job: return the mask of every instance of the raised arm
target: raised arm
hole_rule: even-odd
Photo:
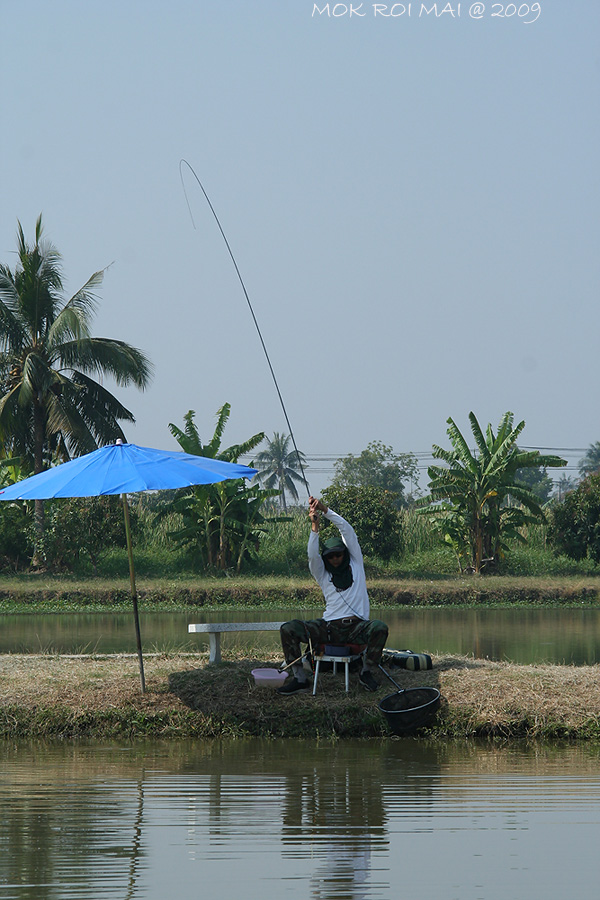
[[[344,543],[350,552],[350,556],[361,562],[363,561],[362,553],[355,530],[343,517],[329,508],[321,501],[311,497],[309,501],[309,513],[311,520],[312,530],[318,533],[320,525],[319,520],[319,512],[323,513],[329,521],[337,527],[341,534]]]
[[[320,553],[319,540],[318,536],[320,527],[320,510],[323,510],[323,504],[316,500],[311,496],[309,499],[309,515],[311,522],[311,532],[309,536],[308,547],[308,556],[309,570],[315,579],[319,582],[325,575],[326,570]]]

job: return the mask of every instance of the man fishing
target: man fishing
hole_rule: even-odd
[[[388,634],[388,627],[383,621],[369,620],[369,602],[362,553],[355,531],[347,521],[320,501],[311,496],[309,500],[309,513],[311,528],[308,544],[309,569],[324,594],[326,606],[323,618],[309,621],[292,620],[283,624],[280,629],[282,646],[286,662],[291,667],[292,675],[277,692],[285,696],[309,691],[307,675],[302,665],[300,643],[307,643],[314,647],[324,644],[351,644],[366,645],[363,667],[359,675],[359,682],[367,691],[376,691],[380,687],[371,670],[378,668]],[[340,535],[328,538],[319,550],[320,513],[339,529]]]

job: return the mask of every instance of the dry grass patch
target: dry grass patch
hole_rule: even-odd
[[[99,711],[129,706],[147,710],[172,709],[183,706],[168,690],[168,678],[173,669],[190,667],[190,658],[185,656],[171,657],[165,655],[149,656],[144,659],[147,693],[141,695],[138,661],[136,656],[128,655],[103,656],[15,655],[0,655],[0,707],[8,705],[33,708],[59,706],[80,712]]]
[[[145,657],[147,692],[141,695],[136,656],[0,656],[0,734],[22,736],[105,736],[109,734],[181,736],[344,737],[376,737],[388,735],[387,726],[377,707],[379,700],[396,689],[381,675],[381,687],[377,695],[364,692],[353,675],[349,694],[345,694],[342,675],[321,674],[316,698],[309,694],[283,698],[272,689],[255,686],[250,669],[267,664],[276,666],[281,658],[279,653],[265,653],[257,660],[241,650],[229,653],[230,660],[219,665],[208,665],[207,654],[158,654]],[[600,683],[598,666],[515,665],[461,657],[436,657],[433,671],[390,670],[399,687],[433,686],[441,690],[443,706],[429,734],[440,737],[558,738],[600,740]]]
[[[570,737],[577,736],[598,737],[600,730],[600,672],[598,666],[520,665],[487,661],[451,658],[438,659],[436,667],[439,673],[441,690],[455,723],[460,723],[465,733],[531,737],[560,736]]]

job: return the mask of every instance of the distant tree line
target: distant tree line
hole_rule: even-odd
[[[450,417],[446,422],[450,448],[432,447],[437,464],[428,467],[428,494],[420,497],[417,460],[413,453],[396,453],[392,447],[374,439],[359,455],[349,454],[336,460],[331,485],[323,492],[324,500],[354,524],[366,555],[383,560],[399,557],[404,549],[407,510],[415,510],[440,545],[452,551],[459,571],[477,574],[496,571],[510,548],[525,541],[529,526],[547,524],[555,552],[600,563],[600,441],[590,445],[579,466],[581,483],[561,477],[558,498],[552,498],[552,481],[546,470],[567,465],[561,457],[520,450],[518,443],[526,422],[515,424],[512,412],[505,413],[495,431],[489,423],[484,431],[472,411],[469,416],[474,450]],[[34,242],[29,244],[19,222],[17,234],[17,262],[13,269],[0,263],[0,487],[125,437],[120,423],[134,421],[134,416],[101,382],[105,374],[121,386],[148,387],[153,367],[142,351],[117,339],[92,337],[91,326],[103,273],[96,271],[72,297],[64,296],[62,261],[57,249],[44,239],[41,215],[36,222]],[[171,433],[185,452],[232,462],[252,452],[258,476],[249,484],[243,479],[187,489],[147,499],[145,509],[153,512],[137,521],[138,532],[156,530],[201,571],[240,571],[258,557],[264,535],[289,521],[306,480],[306,456],[294,446],[291,436],[276,431],[270,439],[261,430],[242,443],[223,448],[221,443],[231,407],[226,403],[218,410],[215,431],[206,443],[201,440],[192,409],[184,417],[183,427],[169,423]],[[87,556],[95,572],[105,551],[124,542],[117,498],[95,498],[42,504],[0,504],[0,567],[18,569],[34,565],[67,571]]]

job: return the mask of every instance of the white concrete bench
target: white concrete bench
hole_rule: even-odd
[[[190,624],[188,627],[188,633],[207,633],[209,636],[209,644],[210,650],[209,659],[209,663],[219,663],[221,660],[220,638],[222,633],[235,632],[264,631],[278,631],[284,622],[254,622],[252,623],[228,623]]]

